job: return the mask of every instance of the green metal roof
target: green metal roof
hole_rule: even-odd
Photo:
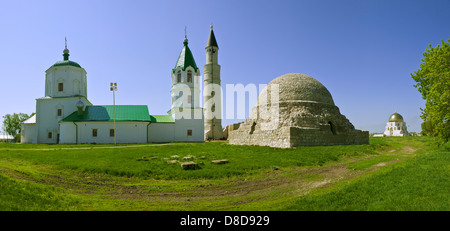
[[[66,66],[68,65],[78,67],[82,68],[81,67],[78,63],[77,63],[73,61],[67,60],[62,60],[64,61],[59,61],[52,65],[52,67],[55,66]]]
[[[172,117],[173,116],[167,115],[150,115],[151,121],[153,123],[174,123],[174,121]]]
[[[85,110],[82,115],[78,115],[78,112],[76,111],[65,118],[61,121],[114,121],[114,105],[103,105],[101,106],[86,106]],[[151,121],[147,105],[115,105],[115,121]]]
[[[190,50],[188,46],[188,41],[186,38],[183,43],[184,45],[183,49],[182,49],[177,61],[177,62],[173,70],[173,72],[174,72],[176,68],[181,67],[183,71],[189,66],[193,67],[196,72],[198,69],[191,51]]]

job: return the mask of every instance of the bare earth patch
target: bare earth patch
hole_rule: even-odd
[[[412,154],[417,150],[409,146],[404,146],[401,152],[405,154]]]

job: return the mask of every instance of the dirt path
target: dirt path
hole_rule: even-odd
[[[300,167],[292,167],[284,170],[270,171],[263,173],[252,179],[237,178],[230,180],[222,180],[221,184],[214,180],[190,180],[186,181],[178,180],[147,180],[116,177],[106,175],[84,174],[77,172],[61,172],[44,166],[31,174],[21,170],[1,168],[0,173],[5,174],[12,178],[39,183],[45,185],[50,185],[70,191],[75,194],[94,195],[115,200],[119,199],[131,204],[140,203],[147,211],[155,207],[169,208],[174,206],[179,209],[183,208],[188,210],[194,208],[205,210],[229,210],[239,206],[244,206],[252,210],[266,210],[261,205],[273,204],[274,207],[284,205],[279,201],[283,198],[296,198],[307,194],[316,189],[325,187],[337,182],[353,178],[391,163],[385,163],[363,171],[357,171],[346,168],[346,163],[336,163],[338,164],[314,168]],[[173,190],[173,184],[186,184],[187,181],[190,185],[182,190]],[[208,206],[213,202],[218,205],[214,207]]]
[[[416,151],[418,150],[416,149],[415,149],[409,146],[404,146],[401,152],[405,154],[412,154]]]
[[[268,210],[267,205],[282,206],[289,202],[282,200],[291,200],[306,195],[314,190],[327,187],[334,183],[354,178],[388,165],[396,163],[401,160],[378,163],[362,171],[346,168],[351,163],[361,161],[365,157],[345,162],[339,162],[319,167],[291,167],[284,169],[267,171],[254,176],[249,176],[250,180],[240,177],[231,179],[209,180],[202,179],[196,180],[161,180],[117,177],[106,175],[86,174],[74,171],[59,171],[49,166],[43,166],[29,170],[20,167],[27,164],[22,162],[10,164],[0,162],[0,173],[7,175],[12,178],[53,186],[64,189],[76,194],[99,196],[106,199],[104,203],[120,200],[130,210],[138,209],[147,210],[161,209],[166,210],[173,208],[190,210],[193,208],[203,210],[227,210],[241,208],[245,210]],[[411,156],[417,149],[405,145],[398,153],[387,151],[387,155]],[[67,149],[118,148],[169,145],[172,144],[154,144],[148,145],[76,148],[64,148]],[[138,203],[141,207],[135,207]],[[7,166],[14,166],[12,169]]]

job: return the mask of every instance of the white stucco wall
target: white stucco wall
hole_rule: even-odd
[[[386,125],[386,129],[384,133],[387,136],[407,136],[408,134],[406,124],[405,122],[388,122]]]
[[[148,126],[148,122],[116,122],[117,139],[117,143],[147,143],[147,126],[148,128],[148,143],[169,142],[204,142],[203,120],[178,120],[177,123],[152,123]],[[78,143],[95,143],[99,144],[110,143],[114,143],[114,137],[109,137],[109,130],[113,128],[113,122],[75,122],[76,126],[73,122],[60,122],[60,143],[65,144],[73,144],[77,142],[76,132],[78,128]],[[92,137],[92,129],[97,129],[97,137]],[[192,134],[190,137],[187,131],[192,129]]]
[[[21,143],[34,143],[35,135],[35,130],[36,124],[34,123],[28,123],[26,124],[22,124],[21,127]]]
[[[50,67],[46,72],[45,92],[45,96],[54,97],[67,97],[77,95],[79,95],[87,97],[87,82],[86,71],[82,68],[71,66],[60,66]],[[63,91],[58,91],[58,83],[63,83]]]
[[[83,97],[52,98],[45,97],[47,98],[41,98],[36,100],[36,123],[35,136],[37,138],[33,140],[38,143],[57,143],[57,135],[60,134],[59,125],[59,121],[66,117],[77,110],[76,106],[77,102],[82,101],[85,105],[92,105],[88,100]],[[62,108],[62,115],[60,116],[57,115],[57,110]],[[48,133],[52,131],[52,138],[48,138]]]
[[[77,140],[76,139],[76,125],[72,122],[61,122],[60,125],[60,143],[63,144],[76,144]]]
[[[204,142],[204,123],[203,119],[179,119],[181,120],[176,120],[175,127],[175,134],[174,141],[179,142]],[[192,130],[192,135],[188,136],[187,132],[188,130]]]
[[[154,123],[150,124],[148,132],[149,132],[149,143],[156,142],[172,142],[176,139],[174,139],[175,131],[175,124],[173,123]]]
[[[60,143],[95,143],[99,144],[114,143],[114,136],[110,136],[110,129],[114,129],[114,124],[111,120],[106,122],[100,121],[90,122],[69,122],[60,122],[61,132]],[[147,128],[148,122],[116,122],[116,143],[147,143]],[[93,137],[93,129],[97,129],[97,136]],[[78,130],[78,138],[76,135]]]

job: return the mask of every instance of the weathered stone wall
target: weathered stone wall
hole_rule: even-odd
[[[305,146],[322,146],[339,145],[362,144],[369,144],[369,132],[367,131],[354,130],[347,133],[338,134],[334,134],[328,131],[322,131],[314,129],[303,129],[291,127],[290,147]]]
[[[240,123],[236,123],[225,126],[224,130],[223,128],[223,133],[224,139],[228,139],[229,137],[229,132],[236,130],[239,128],[240,124],[244,123],[242,122],[238,122]]]
[[[254,131],[251,135],[249,132],[241,131],[231,131],[229,135],[230,136],[229,143],[237,145],[255,145],[275,147],[284,148],[288,148],[302,146],[322,146],[339,145],[362,144],[369,144],[369,132],[365,131],[355,130],[346,134],[333,134],[332,132],[322,131],[319,129],[290,127],[285,127],[275,130],[262,130]]]
[[[290,147],[290,128],[281,128],[274,130],[257,130],[252,133],[248,131],[239,129],[240,130],[231,131],[229,134],[229,144],[242,145],[256,145],[263,146],[280,147],[284,148],[285,147]]]

